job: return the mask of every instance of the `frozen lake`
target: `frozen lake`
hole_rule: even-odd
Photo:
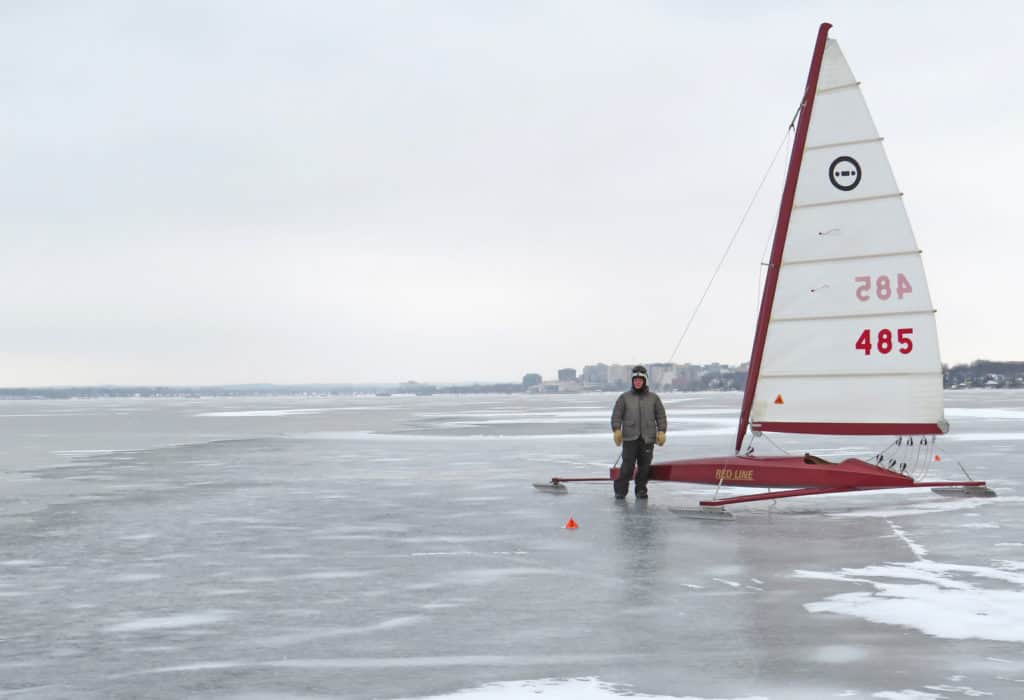
[[[999,492],[995,499],[946,499],[923,490],[847,494],[733,506],[733,522],[690,520],[670,510],[712,495],[713,487],[651,482],[649,503],[614,502],[610,484],[571,485],[565,496],[539,492],[530,483],[558,476],[603,476],[617,457],[607,421],[615,395],[0,401],[0,698],[227,698],[253,700],[440,697],[461,700],[517,698],[880,698],[891,700],[1024,697],[1024,456],[1024,391],[947,392],[951,434],[940,438],[929,479],[962,478],[958,463]],[[740,394],[663,394],[669,414],[669,438],[655,460],[729,454]],[[889,441],[773,436],[777,446],[800,453],[871,455]],[[773,453],[772,445],[759,441],[758,454]],[[571,516],[580,529],[563,528]]]

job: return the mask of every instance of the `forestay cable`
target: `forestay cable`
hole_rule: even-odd
[[[667,361],[672,362],[711,288],[746,220],[778,157],[795,127],[796,120],[801,110],[798,109],[763,176],[741,218],[719,262],[711,276],[700,298],[690,316],[681,335]]]

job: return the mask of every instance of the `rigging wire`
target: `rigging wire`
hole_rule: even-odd
[[[918,438],[915,459],[914,473],[915,479],[923,477],[927,470],[927,463],[922,461],[922,449],[925,445],[927,441],[926,437],[922,436]]]
[[[925,463],[924,472],[922,475],[922,479],[926,476],[931,468],[935,457],[936,438],[933,434],[928,442],[928,447],[925,458]]]
[[[800,110],[798,109],[761,180],[744,212],[704,290],[693,310],[667,362],[673,361],[696,316],[709,292],[746,220],[778,158],[789,138],[791,133],[795,128],[796,120]]]
[[[755,437],[759,437],[767,442],[781,453],[788,456],[792,456],[794,454],[782,447],[770,438],[765,432],[757,436],[751,433],[746,454],[749,455],[753,454]]]

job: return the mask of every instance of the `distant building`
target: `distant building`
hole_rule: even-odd
[[[557,373],[558,379],[560,382],[565,381],[575,381],[577,378],[577,371],[573,368],[567,368],[563,369],[559,369]]]
[[[609,383],[608,372],[608,364],[598,363],[600,364],[584,366],[582,376],[584,386],[591,386],[602,387]]]
[[[527,389],[533,386],[540,385],[542,382],[542,377],[540,374],[532,373],[528,373],[523,376],[522,381],[522,385]]]
[[[630,379],[629,380],[632,365],[610,365],[608,368],[608,385],[614,388],[625,388],[628,386]]]
[[[674,382],[676,375],[677,366],[672,363],[654,363],[647,366],[649,377],[649,384],[653,390],[661,390],[672,386]]]
[[[676,367],[675,377],[673,383],[674,389],[686,391],[698,389],[699,380],[701,373],[701,367],[699,366],[687,363]]]

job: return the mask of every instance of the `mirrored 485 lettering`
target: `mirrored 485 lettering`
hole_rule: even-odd
[[[912,292],[913,288],[904,273],[897,273],[894,285],[890,276],[886,275],[870,276],[855,276],[855,281],[858,285],[855,292],[858,299],[865,302],[874,298],[884,301],[892,298],[893,294],[899,299]]]

